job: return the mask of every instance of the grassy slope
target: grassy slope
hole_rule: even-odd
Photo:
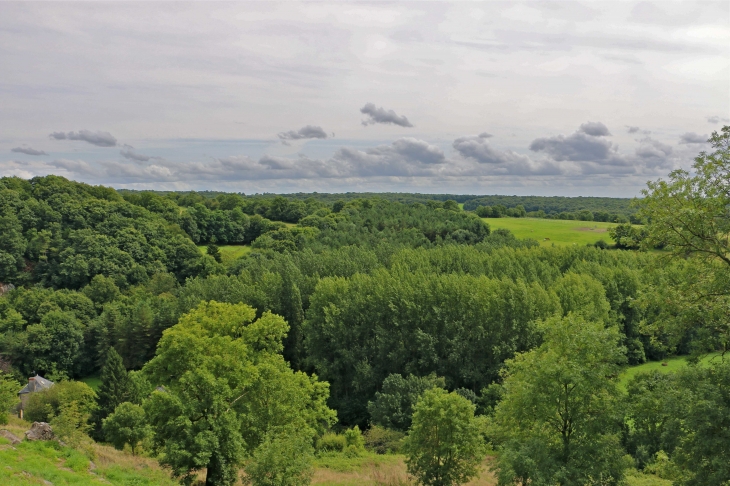
[[[612,243],[607,231],[616,224],[601,222],[565,220],[558,220],[531,218],[482,218],[489,224],[492,229],[504,228],[510,230],[516,237],[521,239],[528,238],[535,239],[545,246],[553,244],[562,246],[575,244],[580,245],[592,244],[601,239],[610,244]]]
[[[55,441],[23,442],[12,447],[5,438],[0,438],[0,484],[6,486],[43,484],[64,485],[90,485],[151,486],[159,485],[170,486],[178,484],[152,459],[135,456],[100,444],[91,444],[87,447],[94,459],[92,466],[87,454],[70,447],[64,447]],[[29,426],[27,422],[11,417],[9,425],[0,426],[22,439]]]

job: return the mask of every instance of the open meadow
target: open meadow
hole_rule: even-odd
[[[222,245],[218,247],[221,255],[222,263],[228,263],[237,259],[249,253],[250,253],[251,249],[250,245]],[[207,245],[198,245],[199,250],[204,254],[207,254]]]
[[[528,238],[536,240],[543,246],[557,245],[562,246],[592,244],[602,239],[607,243],[612,243],[607,229],[614,227],[616,223],[589,221],[544,219],[534,218],[482,218],[493,230],[502,228],[510,230],[517,238],[522,239]]]

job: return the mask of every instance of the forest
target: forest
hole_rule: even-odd
[[[99,441],[155,459],[184,484],[194,484],[202,473],[205,484],[303,485],[309,483],[315,457],[402,453],[414,482],[426,485],[462,485],[477,475],[486,454],[499,485],[623,485],[633,473],[665,482],[641,484],[730,485],[730,319],[730,126],[712,135],[712,151],[698,155],[691,171],[676,171],[648,185],[639,199],[505,197],[355,194],[246,195],[225,193],[119,191],[54,177],[0,178],[0,404],[5,422],[17,409],[21,385],[37,373],[57,384],[30,396],[24,407],[25,420],[50,422],[68,444]],[[546,246],[489,227],[490,216],[580,218],[621,222],[612,246]],[[618,385],[622,369],[681,355],[690,363],[679,371],[636,373],[624,388]],[[245,245],[251,250],[236,260],[223,261],[217,248],[222,245]],[[101,384],[96,392],[82,379],[100,375]]]

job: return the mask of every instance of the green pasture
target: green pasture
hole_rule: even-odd
[[[251,247],[247,245],[220,245],[219,249],[223,263],[235,260],[251,252]],[[198,245],[198,247],[203,254],[207,253],[207,245]]]
[[[619,378],[619,388],[626,391],[626,386],[631,379],[639,373],[653,371],[659,371],[665,373],[676,371],[688,365],[688,356],[679,356],[665,359],[661,361],[650,361],[643,364],[625,368],[622,372]],[[705,356],[700,359],[700,364],[706,366],[713,362],[721,359],[721,353],[713,353]]]
[[[95,391],[98,391],[101,384],[101,379],[99,375],[93,375],[86,377],[79,380],[85,383]]]
[[[483,218],[493,230],[504,228],[510,230],[517,238],[522,239],[530,238],[538,241],[541,245],[548,246],[552,244],[562,246],[592,244],[602,239],[609,244],[614,244],[608,233],[609,228],[616,226],[615,223],[588,221],[541,219],[534,218]]]

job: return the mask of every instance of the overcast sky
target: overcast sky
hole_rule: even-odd
[[[241,192],[384,191],[486,194],[635,196],[648,180],[664,176],[673,168],[689,166],[711,132],[730,122],[730,2],[622,2],[615,1],[322,3],[182,3],[160,2],[110,3],[0,3],[0,174],[27,177],[55,173],[72,179],[118,187],[164,189],[211,189]]]

